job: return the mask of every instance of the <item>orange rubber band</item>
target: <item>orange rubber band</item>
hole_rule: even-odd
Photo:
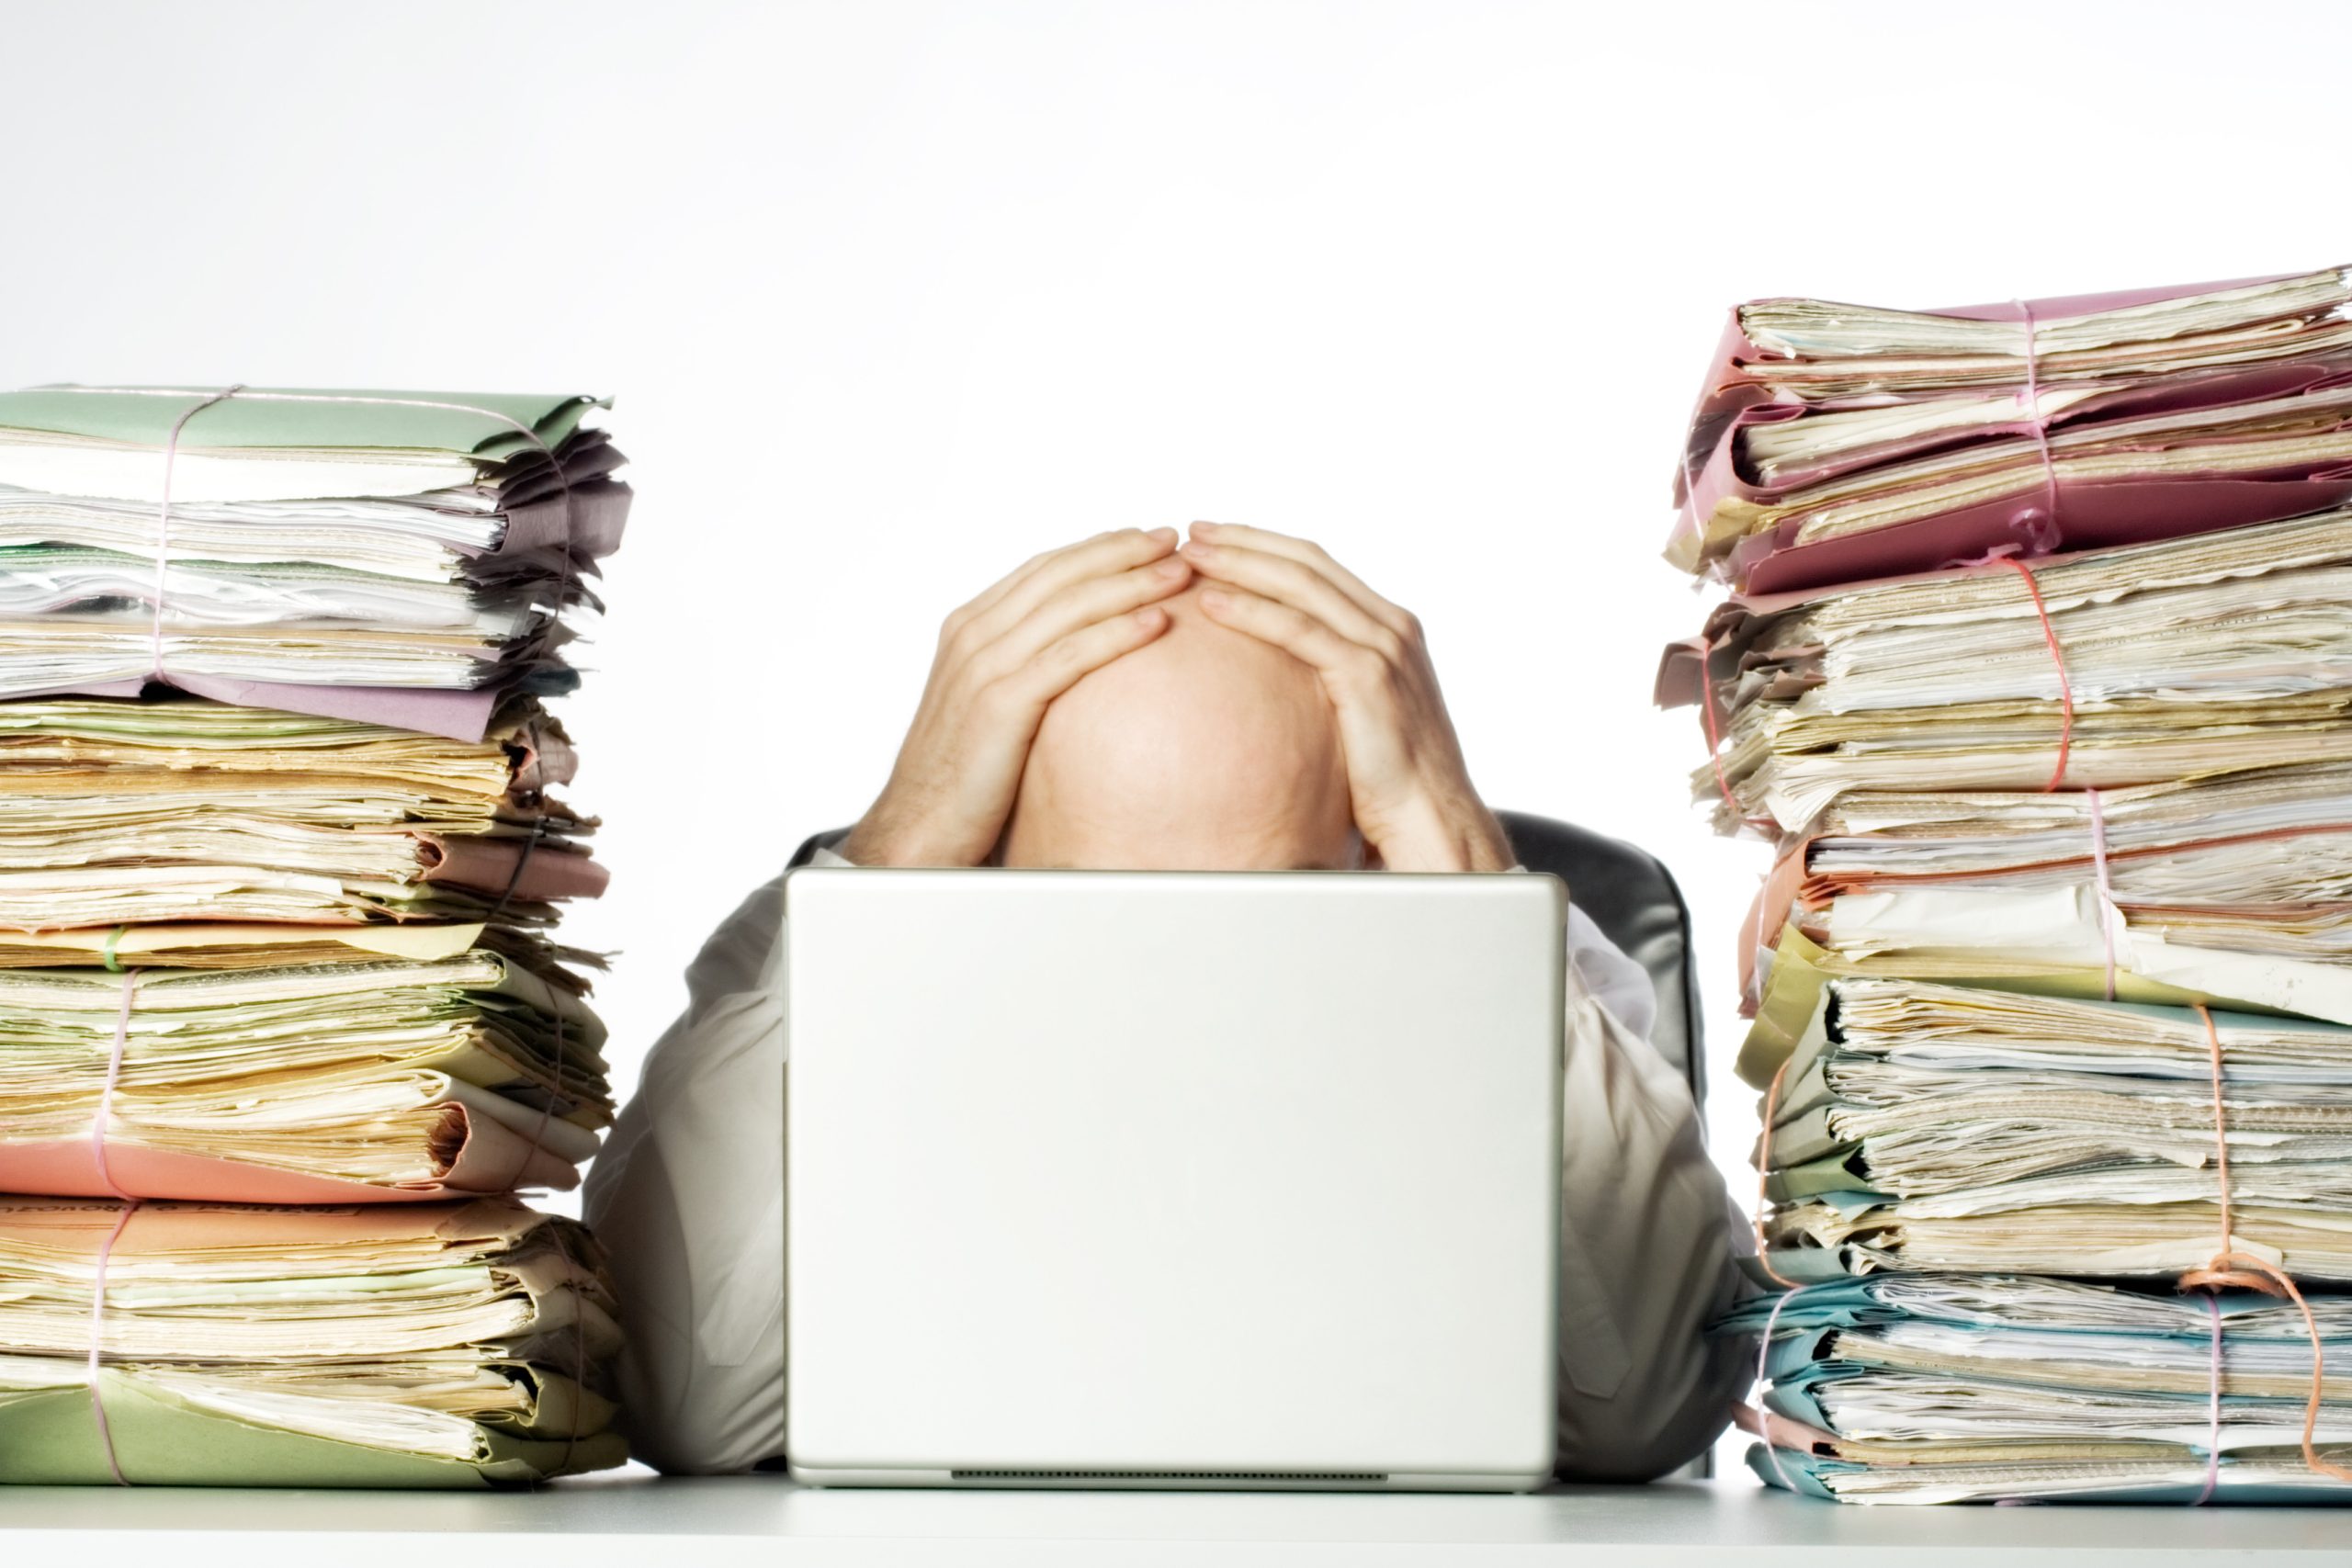
[[[2022,577],[2059,675],[2059,694],[2062,706],[2062,723],[2055,767],[2049,782],[2041,788],[2043,793],[2056,792],[2062,785],[2067,770],[2075,713],[2071,689],[2071,679],[2061,645],[2032,570],[2019,558],[2011,556],[1998,558]]]
[[[2287,1270],[2234,1247],[2224,1107],[2222,1043],[2210,1010],[2200,1003],[2193,1006],[2204,1024],[2209,1040],[2216,1138],[2220,1211],[2222,1225],[2221,1248],[2203,1267],[2182,1273],[2177,1282],[2179,1289],[2245,1288],[2290,1301],[2301,1313],[2312,1346],[2313,1363],[2301,1439],[2302,1456],[2310,1471],[2340,1481],[2352,1482],[2352,1469],[2322,1457],[2315,1447],[2316,1429],[2324,1397],[2324,1344],[2310,1305]]]

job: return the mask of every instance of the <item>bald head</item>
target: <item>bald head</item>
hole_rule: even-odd
[[[1287,652],[1209,620],[1197,605],[1198,584],[1164,602],[1172,623],[1160,637],[1085,675],[1048,706],[1033,746],[1001,845],[1004,865],[1146,869],[1278,869],[1359,866],[1363,846],[1354,828],[1343,758],[1330,705],[1315,673]]]

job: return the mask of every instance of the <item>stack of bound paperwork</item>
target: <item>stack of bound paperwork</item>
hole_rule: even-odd
[[[0,1199],[0,1475],[23,1483],[161,1483],[257,1485],[471,1486],[613,1466],[626,1457],[605,1387],[619,1336],[598,1253],[581,1227],[499,1198],[461,1204],[282,1209],[198,1203]]]
[[[1909,312],[1801,299],[1759,299],[1735,309],[1694,412],[1676,484],[1680,514],[1668,558],[1755,593],[1918,570],[2012,543],[2022,530],[2071,548],[2099,547],[2296,514],[2352,499],[2352,268],[2235,283]]]
[[[587,846],[596,825],[561,798],[576,759],[542,699],[571,689],[573,623],[597,607],[588,581],[618,540],[629,497],[592,399],[437,393],[49,388],[0,396],[0,1481],[458,1485],[531,1479],[620,1462],[609,1369],[618,1340],[599,1252],[579,1226],[530,1213],[506,1193],[574,1185],[613,1110],[583,968],[601,962],[557,937],[561,907],[605,886]]]
[[[2343,1484],[2310,1468],[2299,1450],[2312,1364],[2312,1334],[2293,1304],[2252,1292],[2166,1293],[2054,1280],[1996,1275],[1884,1275],[1811,1287],[1788,1299],[1778,1314],[1767,1365],[1776,1411],[1833,1438],[1814,1446],[1796,1439],[1763,1466],[1768,1477],[1813,1495],[1854,1501],[1940,1502],[2101,1495],[2115,1500],[2187,1503],[2205,1495],[2209,1451],[2222,1454],[2212,1495],[2238,1501],[2340,1502]],[[2352,1302],[2332,1297],[2312,1301],[2318,1337],[2331,1361],[2315,1435],[2328,1446],[2352,1442],[2352,1374],[2338,1370],[2352,1354]],[[1750,1303],[1726,1326],[1758,1334],[1773,1316],[1771,1303]],[[2211,1393],[2217,1355],[2227,1389],[2217,1402]]]
[[[611,474],[624,461],[603,431],[582,428],[598,400],[579,397],[274,389],[58,387],[0,394],[0,696],[66,692],[132,694],[159,670],[180,689],[254,705],[339,715],[466,739],[479,738],[503,696],[571,690],[566,609],[596,604],[589,587],[598,561],[617,547],[631,495]]]
[[[1710,753],[1692,779],[1721,830],[1770,842],[1775,856],[1741,942],[1745,1079],[1764,1092],[1759,1278],[1782,1292],[1743,1308],[1724,1329],[1766,1335],[1758,1472],[1773,1483],[1861,1502],[2119,1495],[2352,1500],[2352,1303],[2332,1293],[2352,1284],[2352,527],[2351,274],[2334,270],[2277,280],[1919,314],[1778,299],[1744,306],[1700,402],[1678,488],[1685,510],[1669,558],[1734,584],[1698,636],[1666,651],[1659,701],[1697,705]]]

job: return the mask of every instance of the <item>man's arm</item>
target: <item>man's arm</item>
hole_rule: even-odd
[[[783,1100],[785,1048],[781,983],[781,878],[768,882],[718,927],[688,970],[688,1006],[650,1052],[640,1083],[591,1169],[584,1190],[584,1217],[608,1252],[628,1340],[620,1365],[624,1419],[635,1456],[672,1474],[739,1472],[783,1451],[785,1432],[783,1334]]]
[[[1703,1145],[1695,1103],[1682,1077],[1603,1000],[1604,987],[1627,993],[1612,1006],[1638,1014],[1645,1032],[1655,1007],[1644,972],[1572,910],[1564,1110],[1557,1472],[1574,1481],[1628,1481],[1654,1479],[1703,1452],[1723,1431],[1751,1370],[1750,1351],[1738,1341],[1711,1340],[1703,1328],[1739,1292],[1727,1193]],[[1641,994],[1611,983],[1618,964],[1641,976]]]

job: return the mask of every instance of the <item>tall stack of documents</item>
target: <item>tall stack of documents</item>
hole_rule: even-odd
[[[573,1185],[613,1108],[584,969],[599,963],[556,934],[562,904],[604,890],[589,818],[562,799],[576,759],[545,700],[576,682],[569,651],[630,499],[588,398],[63,386],[0,395],[0,1481],[429,1485],[523,1481],[620,1462],[609,1368],[619,1340],[600,1253],[578,1225],[531,1213],[509,1194]]]
[[[1725,1331],[1768,1334],[1758,1472],[1772,1483],[1856,1502],[2086,1496],[2352,1501],[2352,272],[2334,270],[2249,283],[1913,314],[1789,299],[1742,306],[1701,400],[1677,483],[1683,512],[1668,558],[1733,591],[1661,666],[1659,701],[1697,705],[1710,754],[1692,779],[1721,830],[1770,842],[1775,858],[1742,940],[1743,1077],[1766,1094],[1762,1278],[1781,1291],[1741,1309]]]

